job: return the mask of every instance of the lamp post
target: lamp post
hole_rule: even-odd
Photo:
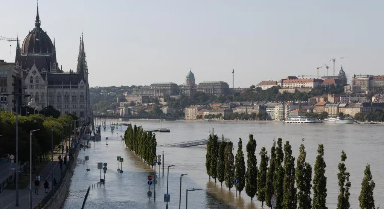
[[[18,144],[19,146],[18,139],[18,112],[19,100],[19,96],[29,96],[31,95],[23,94],[22,92],[20,93],[16,93],[14,94],[16,103],[15,112],[16,120],[15,118],[16,134],[16,152],[15,150],[16,160],[15,170],[16,172],[16,198],[15,205],[18,206],[19,206],[19,190],[18,186],[19,180],[19,176],[18,157],[19,159],[18,152]],[[12,94],[7,93],[5,94],[1,94],[7,96],[14,95]]]
[[[37,129],[35,130],[31,130],[30,133],[30,169],[29,167],[30,173],[30,186],[29,190],[30,188],[29,203],[29,208],[32,209],[32,138],[33,132],[39,131],[41,129]]]
[[[53,168],[54,170],[53,161],[53,132],[54,126],[52,126],[51,129],[51,167],[52,167],[51,171],[51,175],[52,183],[51,181],[52,189],[54,185],[53,182],[54,177],[53,174]]]
[[[169,174],[169,168],[174,166],[176,165],[170,165],[168,166],[167,175],[167,196],[169,194],[168,190],[168,186]],[[168,209],[168,203],[167,201],[166,208],[167,209]]]
[[[179,203],[179,209],[181,208],[181,196],[182,182],[182,177],[188,174],[181,174],[180,179],[180,188]]]
[[[188,205],[188,191],[192,191],[203,190],[201,189],[197,189],[194,188],[190,189],[186,189],[186,209],[187,209]]]

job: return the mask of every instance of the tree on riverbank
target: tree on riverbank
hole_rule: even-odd
[[[225,148],[225,183],[229,190],[233,187],[234,181],[234,156],[232,152],[233,146],[232,142],[228,142]]]
[[[211,133],[209,136],[209,138],[207,144],[206,162],[205,164],[206,166],[206,171],[209,177],[209,181],[211,177],[211,157],[212,145],[213,141],[212,143],[213,138]]]
[[[326,186],[327,182],[327,177],[325,177],[325,172],[326,164],[323,157],[324,155],[324,148],[323,144],[319,144],[318,147],[318,154],[316,158],[316,162],[314,167],[314,171],[313,188],[313,209],[327,209],[326,204],[327,190]]]
[[[277,209],[281,209],[283,204],[283,196],[284,192],[283,188],[284,182],[284,169],[282,165],[282,163],[284,159],[283,149],[282,142],[282,138],[278,138],[277,147],[275,153],[276,151],[275,169],[273,185],[274,189],[274,193],[276,197],[276,203],[277,201],[276,208]]]
[[[300,148],[300,152],[299,156],[297,160],[296,175],[296,182],[298,191],[297,196],[298,205],[298,209],[305,209],[312,208],[311,201],[311,181],[312,169],[310,165],[306,160],[306,153],[305,148],[303,144],[301,144]]]
[[[238,144],[238,148],[235,160],[235,180],[236,178],[239,182],[239,183],[235,185],[235,186],[238,192],[239,190],[239,195],[241,195],[241,191],[244,189],[245,183],[245,174],[246,170],[245,165],[244,156],[242,148],[242,140],[240,137]]]
[[[271,207],[271,199],[274,193],[274,186],[273,188],[274,178],[275,169],[276,153],[275,154],[276,147],[276,143],[274,142],[272,147],[271,150],[271,156],[269,160],[269,166],[267,175],[266,188],[266,196],[265,194],[266,199],[266,203],[268,207]]]
[[[351,182],[349,181],[350,173],[346,171],[345,160],[348,158],[343,150],[341,156],[341,161],[338,166],[339,172],[337,176],[338,176],[339,183],[338,181],[339,188],[339,192],[338,199],[337,209],[349,209],[350,207],[349,199],[350,195],[349,190],[351,186]]]
[[[217,174],[217,170],[218,152],[218,136],[216,135],[215,134],[212,138],[211,147],[210,158],[211,156],[210,163],[210,172],[211,176],[215,181],[216,184]]]
[[[267,178],[268,160],[268,156],[265,147],[262,147],[261,151],[260,152],[260,166],[258,172],[258,182],[257,187],[258,185],[257,192],[257,199],[262,202],[262,208],[264,204],[264,202],[266,199],[266,186]]]
[[[375,209],[375,206],[373,193],[375,186],[375,184],[372,178],[372,175],[370,169],[370,165],[368,164],[364,172],[364,177],[361,185],[362,185],[360,196],[359,195],[360,208],[365,209]]]
[[[284,209],[296,209],[297,207],[297,199],[296,194],[297,190],[295,187],[295,169],[294,165],[295,159],[292,155],[292,150],[291,146],[287,140],[284,147],[285,154],[284,163],[284,179],[283,192],[284,190],[283,199],[283,204],[282,204]]]
[[[220,183],[222,188],[222,184],[225,179],[225,151],[226,143],[223,139],[219,144],[218,160],[217,165],[217,178]]]
[[[246,147],[247,153],[247,162],[246,181],[245,190],[247,194],[251,199],[252,200],[255,195],[257,191],[257,159],[255,155],[256,148],[257,144],[256,145],[256,140],[254,139],[252,134],[249,135],[249,140]]]

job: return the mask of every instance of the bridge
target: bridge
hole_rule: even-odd
[[[172,147],[179,147],[183,148],[188,147],[198,146],[202,145],[206,145],[208,141],[207,139],[202,139],[200,140],[190,141],[178,143],[170,144],[163,145],[163,146]]]

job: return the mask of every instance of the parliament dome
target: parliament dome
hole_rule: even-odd
[[[49,53],[49,54],[53,52],[53,44],[50,38],[45,31],[44,32],[40,26],[41,24],[39,16],[38,7],[37,9],[37,13],[35,23],[35,28],[31,31],[29,33],[25,38],[22,45],[22,53],[29,54],[41,53],[42,54]]]

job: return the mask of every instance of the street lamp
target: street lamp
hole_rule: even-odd
[[[180,179],[180,189],[179,204],[179,209],[181,208],[181,195],[182,181],[182,177],[186,175],[189,175],[187,174],[181,174]]]
[[[39,131],[41,129],[37,129],[35,130],[31,130],[30,133],[30,169],[29,167],[30,173],[30,196],[29,194],[30,201],[29,208],[32,209],[32,138],[33,132]]]
[[[53,182],[54,177],[53,174],[53,168],[54,170],[53,161],[53,132],[54,126],[52,126],[51,129],[51,165],[52,169],[51,173],[52,179],[52,189],[54,185]]]
[[[16,164],[15,168],[16,174],[16,202],[15,200],[16,206],[19,206],[19,190],[18,186],[19,180],[19,173],[18,162],[19,164],[18,157],[19,159],[18,152],[18,131],[18,115],[19,97],[17,96],[24,96],[26,97],[31,96],[26,94],[20,93],[15,93],[14,95],[15,95],[16,99],[15,97],[16,105],[15,109],[16,115],[15,123],[16,129],[15,127],[16,135],[15,133],[16,137]],[[6,93],[1,95],[8,96],[13,95],[13,94]]]
[[[192,191],[203,190],[201,189],[197,189],[194,188],[190,189],[186,189],[186,209],[187,209],[188,205],[188,191]]]
[[[170,165],[168,166],[167,177],[167,195],[169,195],[168,188],[169,173],[169,168],[174,166],[176,165]],[[166,209],[168,209],[168,202],[167,200]]]

